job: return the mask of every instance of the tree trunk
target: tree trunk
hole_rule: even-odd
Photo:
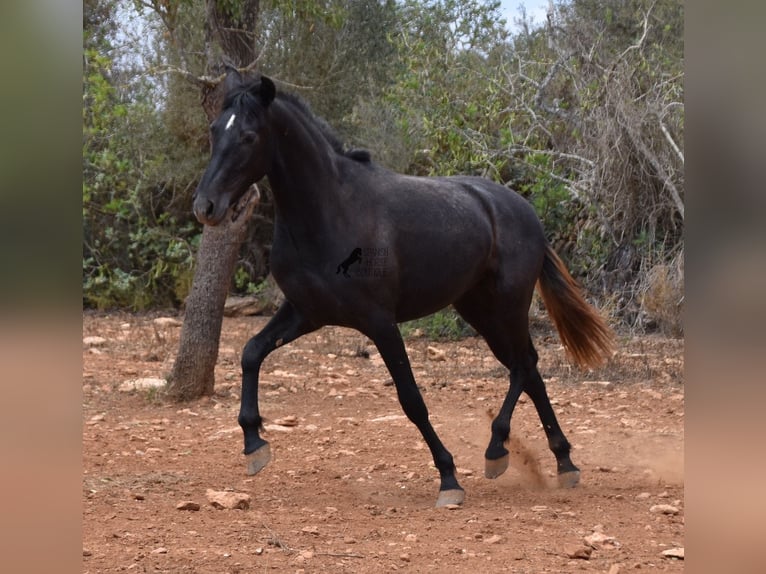
[[[254,185],[240,202],[232,217],[226,217],[217,227],[205,226],[197,255],[196,267],[190,292],[186,300],[186,309],[180,339],[179,351],[168,381],[167,394],[176,400],[189,400],[214,393],[214,369],[217,359],[225,302],[240,246],[245,237],[252,212],[259,200],[258,188]]]
[[[168,379],[167,395],[177,400],[190,400],[214,393],[214,370],[217,359],[225,303],[241,244],[246,237],[247,227],[253,210],[259,199],[257,187],[253,186],[229,217],[215,227],[205,226],[197,255],[196,266],[190,293],[186,301],[186,307],[178,354]],[[227,12],[217,0],[207,0],[206,25],[207,72],[211,74],[221,71],[226,64],[242,67],[249,66],[255,62],[254,32],[260,0],[243,0],[240,10]],[[210,89],[203,89],[201,104],[210,122],[219,114],[225,87],[222,83]]]

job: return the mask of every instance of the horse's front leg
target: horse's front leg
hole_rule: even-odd
[[[254,475],[270,462],[271,455],[269,443],[261,438],[262,418],[260,414],[258,400],[259,374],[262,362],[273,350],[315,329],[289,301],[285,301],[272,318],[262,330],[248,341],[244,348],[241,361],[242,371],[242,383],[241,404],[238,420],[244,434],[244,452],[247,463],[247,474]]]
[[[455,474],[456,470],[452,456],[440,440],[430,422],[426,405],[416,384],[402,338],[395,322],[383,322],[368,334],[378,349],[393,379],[400,403],[406,415],[416,426],[421,433],[432,454],[434,462],[440,474],[441,484],[436,506],[441,507],[453,504],[461,504],[464,500],[464,491],[457,481]]]

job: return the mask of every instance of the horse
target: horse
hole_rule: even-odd
[[[260,472],[271,459],[270,444],[261,437],[262,423],[258,400],[259,373],[263,360],[275,349],[326,325],[349,327],[361,332],[375,344],[392,378],[401,407],[426,442],[441,480],[436,506],[462,505],[466,493],[457,480],[454,459],[430,423],[428,410],[415,381],[398,323],[429,315],[450,305],[484,338],[493,355],[509,370],[509,387],[503,403],[491,423],[491,436],[485,452],[485,477],[500,476],[509,465],[508,442],[512,412],[522,392],[532,398],[557,464],[558,483],[565,488],[578,484],[581,473],[570,457],[570,446],[558,422],[537,366],[538,356],[529,333],[529,310],[536,285],[569,356],[581,367],[596,367],[613,353],[613,332],[584,298],[579,286],[548,242],[534,209],[520,194],[488,179],[470,176],[418,177],[397,173],[377,164],[366,150],[347,150],[326,122],[316,117],[300,97],[277,89],[272,79],[262,75],[246,76],[232,69],[224,80],[225,94],[220,114],[210,125],[211,157],[193,195],[193,211],[200,224],[217,226],[250,186],[264,177],[268,178],[276,207],[270,270],[286,299],[263,329],[245,343],[241,358],[242,384],[238,424],[242,427],[247,474]],[[361,259],[349,273],[336,271],[357,257]]]

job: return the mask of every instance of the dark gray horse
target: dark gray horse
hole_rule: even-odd
[[[594,367],[611,354],[612,332],[581,296],[580,290],[546,240],[541,225],[531,206],[519,194],[486,179],[475,177],[413,177],[395,173],[376,164],[364,150],[346,151],[327,125],[294,96],[277,92],[274,83],[266,77],[244,78],[234,71],[227,76],[227,93],[220,116],[211,124],[212,155],[194,195],[193,210],[200,223],[217,225],[253,182],[268,176],[276,205],[275,229],[270,262],[271,272],[287,299],[269,322],[244,348],[241,408],[238,419],[244,434],[244,449],[250,475],[259,472],[270,460],[270,445],[259,436],[262,422],[258,404],[259,371],[264,358],[276,348],[327,324],[354,328],[370,338],[377,347],[393,379],[402,408],[424,437],[441,477],[437,506],[463,503],[464,493],[456,478],[453,458],[436,434],[415,381],[397,323],[428,315],[450,304],[483,336],[496,358],[511,371],[509,391],[491,427],[491,437],[486,453],[485,476],[495,478],[507,469],[511,414],[523,390],[535,404],[556,461],[560,484],[572,486],[579,481],[579,471],[570,458],[570,445],[559,426],[536,365],[538,358],[528,332],[528,312],[536,283],[564,344],[576,363]]]

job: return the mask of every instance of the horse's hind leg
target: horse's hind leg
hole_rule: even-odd
[[[543,381],[536,367],[538,356],[530,339],[529,346],[532,364],[525,381],[524,390],[533,401],[547,437],[549,446],[557,461],[557,472],[559,485],[563,487],[573,487],[578,484],[580,477],[580,471],[572,462],[570,456],[571,447],[558,422],[554,412]]]
[[[519,397],[524,389],[525,371],[528,357],[525,351],[528,338],[526,334],[526,317],[521,315],[517,321],[513,321],[494,303],[491,291],[475,290],[455,303],[456,310],[481,334],[496,357],[510,372],[510,384],[505,398],[499,411],[491,423],[491,437],[485,453],[485,477],[496,478],[505,472],[509,464],[509,452],[505,445],[509,437],[511,418]]]
[[[241,405],[238,420],[244,435],[244,452],[247,462],[247,473],[251,475],[260,471],[270,461],[271,455],[269,443],[260,437],[262,418],[259,411],[258,398],[259,375],[261,364],[268,354],[278,347],[291,341],[317,328],[310,325],[288,300],[286,301],[262,330],[248,341],[244,348],[241,361],[242,369],[242,384]]]
[[[495,478],[505,472],[509,463],[509,453],[505,445],[510,435],[510,423],[514,408],[522,391],[527,393],[533,401],[546,433],[549,445],[556,458],[559,483],[566,486],[574,486],[579,481],[579,471],[570,458],[570,445],[559,426],[537,366],[538,356],[530,339],[528,329],[527,305],[510,305],[510,309],[524,310],[524,312],[510,312],[508,306],[494,305],[491,297],[486,294],[474,293],[455,303],[455,308],[485,339],[493,354],[510,370],[510,386],[500,410],[492,422],[490,440],[485,455],[485,477]]]

